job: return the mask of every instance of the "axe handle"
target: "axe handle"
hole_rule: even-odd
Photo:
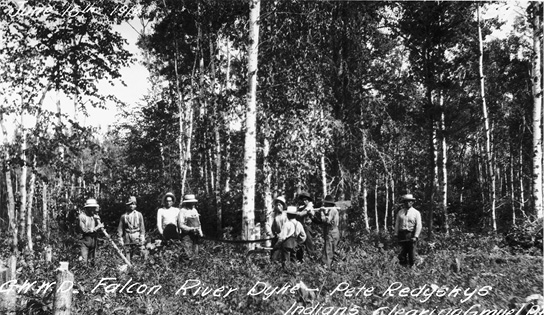
[[[106,237],[110,242],[114,248],[124,261],[130,268],[132,266],[130,262],[119,248],[115,243],[110,236],[103,227],[100,229]]]

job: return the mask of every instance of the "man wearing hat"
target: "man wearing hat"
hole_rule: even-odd
[[[312,232],[311,225],[314,215],[313,200],[311,196],[308,192],[303,191],[298,195],[299,205],[297,212],[297,219],[302,225],[304,229],[306,235],[306,239],[303,246],[300,246],[298,250],[296,255],[298,260],[302,262],[304,255],[305,250],[309,256],[315,255],[315,245],[311,233]]]
[[[127,208],[126,212],[121,216],[118,228],[118,236],[120,244],[124,246],[124,251],[126,258],[130,261],[132,256],[137,252],[142,253],[145,237],[145,227],[142,213],[136,210],[137,206],[136,197],[130,196],[126,204]]]
[[[196,208],[197,198],[192,194],[188,194],[183,197],[182,206],[178,218],[178,225],[181,231],[181,236],[186,255],[192,260],[198,255],[200,239],[203,235],[201,227],[200,216]]]
[[[274,200],[273,205],[273,212],[268,216],[266,224],[266,231],[268,236],[272,238],[271,246],[274,247],[278,240],[278,237],[281,231],[283,225],[287,220],[286,214],[284,212],[287,208],[286,201],[283,196],[279,196]],[[271,253],[271,259],[275,261],[278,257],[277,253],[280,253],[274,248]]]
[[[165,245],[167,245],[169,240],[174,239],[179,239],[178,226],[177,220],[179,215],[180,209],[173,206],[175,204],[176,198],[174,194],[168,191],[163,198],[164,207],[157,210],[157,228],[162,237],[165,242]]]
[[[80,241],[81,259],[86,265],[90,262],[94,262],[98,245],[98,231],[105,226],[100,222],[100,218],[97,213],[99,208],[97,201],[93,198],[88,198],[84,206],[84,211],[79,214],[78,221],[79,229],[82,234]]]
[[[406,194],[402,196],[403,208],[397,214],[395,224],[395,234],[397,237],[401,248],[401,252],[398,257],[401,265],[412,267],[414,264],[416,253],[416,244],[422,229],[421,213],[413,207],[415,199],[412,194]]]
[[[296,254],[296,249],[305,242],[307,236],[301,223],[297,220],[298,214],[297,208],[293,206],[294,207],[287,207],[286,215],[288,220],[283,225],[276,244],[275,243],[275,248],[281,250],[282,258],[282,263],[285,267],[285,263],[293,260]]]
[[[338,209],[335,204],[334,200],[331,195],[327,195],[323,201],[323,206],[320,210],[321,221],[323,225],[323,230],[324,244],[322,252],[322,261],[329,269],[333,259],[340,237],[339,228],[338,230],[339,220],[339,214]]]

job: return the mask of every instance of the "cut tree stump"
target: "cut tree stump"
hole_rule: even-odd
[[[71,315],[72,297],[74,281],[74,276],[68,269],[68,262],[61,262],[60,266],[57,270],[55,292],[53,315]]]
[[[6,290],[0,291],[0,314],[12,315],[16,314],[16,303],[17,297],[15,289],[11,290],[6,288]],[[9,281],[15,280],[15,270],[16,258],[13,254],[9,259],[6,266],[5,262],[0,261],[0,280],[2,285]]]

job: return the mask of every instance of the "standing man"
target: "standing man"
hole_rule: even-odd
[[[198,256],[200,239],[204,235],[201,228],[200,215],[196,208],[197,199],[192,193],[184,196],[178,218],[178,225],[181,231],[181,236],[186,255],[188,256],[190,261]]]
[[[180,210],[179,208],[173,206],[176,200],[175,196],[172,192],[167,192],[163,198],[163,208],[158,209],[157,214],[157,228],[163,239],[166,246],[168,241],[174,239],[179,239],[178,228],[178,218]]]
[[[339,213],[334,200],[331,195],[327,195],[323,201],[323,207],[320,209],[321,221],[323,225],[323,230],[324,244],[322,254],[322,262],[329,268],[330,268],[340,237],[338,226],[339,224]]]
[[[287,217],[284,211],[287,209],[286,201],[283,196],[279,196],[274,200],[273,205],[274,209],[272,215],[271,213],[267,219],[266,226],[266,232],[268,236],[272,238],[271,246],[272,246],[271,256],[271,260],[278,260],[280,252],[274,248],[277,241],[283,225],[287,221]]]
[[[282,255],[282,264],[285,268],[285,263],[288,262],[293,261],[296,254],[296,248],[303,244],[307,236],[301,223],[297,220],[298,212],[295,206],[287,208],[286,215],[288,220],[283,225],[276,244],[275,245],[275,249],[280,250]]]
[[[84,206],[84,211],[79,214],[78,219],[78,227],[82,234],[80,241],[81,259],[87,266],[90,261],[93,265],[96,257],[96,253],[98,245],[98,231],[105,226],[101,223],[99,215],[97,214],[99,206],[95,198],[88,198]]]
[[[303,191],[298,195],[299,205],[297,212],[297,219],[303,226],[306,237],[305,241],[303,246],[300,246],[296,254],[298,260],[302,262],[304,257],[305,250],[307,254],[310,258],[315,255],[315,245],[313,241],[311,225],[314,215],[313,200],[308,192]]]
[[[130,195],[128,202],[126,203],[127,209],[125,213],[121,216],[118,228],[118,236],[120,244],[124,247],[124,253],[129,262],[137,251],[142,256],[145,237],[145,227],[142,213],[136,210],[137,206],[136,197]]]
[[[416,247],[418,239],[422,229],[421,213],[413,207],[415,199],[412,194],[407,194],[402,196],[403,208],[397,214],[395,224],[395,233],[401,247],[401,251],[398,257],[401,265],[409,266],[410,268],[414,265],[417,247]]]

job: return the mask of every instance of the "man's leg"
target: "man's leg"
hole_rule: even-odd
[[[86,244],[82,240],[80,243],[80,249],[82,260],[83,263],[86,264],[88,263],[89,251],[89,249]]]
[[[332,250],[333,241],[329,231],[329,233],[324,237],[324,242],[322,254],[322,261],[326,266],[330,268],[332,260],[333,251]]]
[[[125,256],[129,262],[133,262],[131,261],[132,255],[131,251],[132,249],[132,245],[126,244],[125,243],[123,250]]]
[[[411,242],[406,242],[408,243],[407,248],[408,254],[408,258],[409,266],[411,267],[415,264],[416,248],[416,242],[410,241]]]

